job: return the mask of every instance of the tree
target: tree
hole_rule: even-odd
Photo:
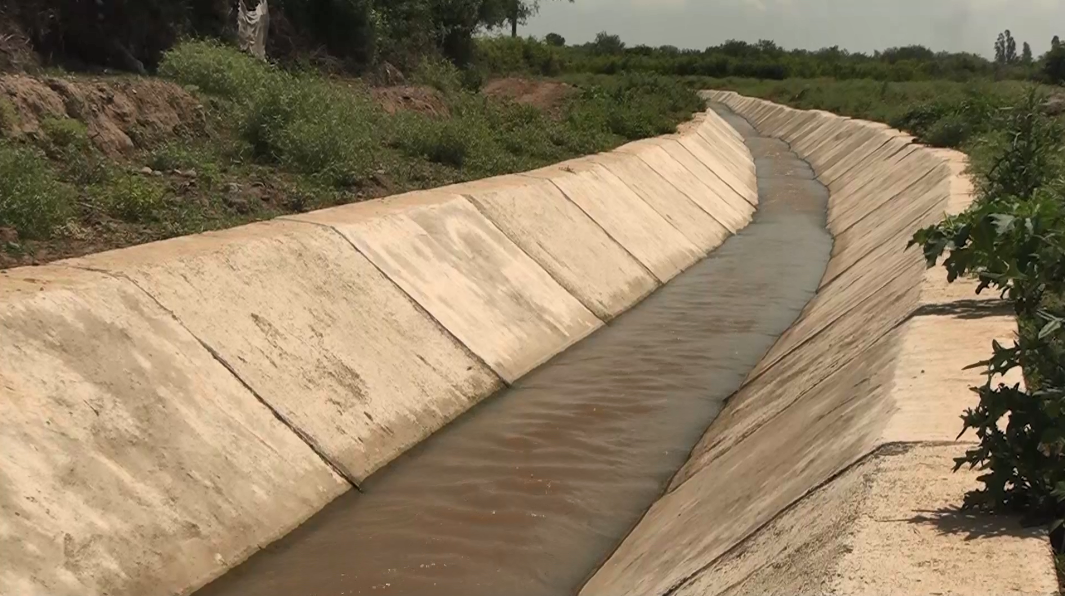
[[[509,7],[507,19],[511,27],[511,36],[517,38],[517,33],[518,25],[526,23],[529,17],[533,16],[538,13],[540,6],[540,0],[507,0],[509,3]],[[575,0],[567,0],[572,4]]]
[[[1043,72],[1048,82],[1055,84],[1060,84],[1065,83],[1065,46],[1058,44],[1049,51],[1044,58]]]
[[[1024,41],[1023,45],[1021,61],[1023,65],[1028,66],[1032,65],[1033,61],[1034,61],[1032,51],[1029,43]]]
[[[618,35],[611,35],[604,31],[597,34],[591,45],[593,52],[597,54],[619,54],[624,50],[625,46]]]
[[[1051,48],[1054,49],[1058,48],[1061,44],[1059,36],[1056,35],[1052,37],[1051,44]]]
[[[564,37],[556,33],[550,33],[545,36],[545,41],[548,45],[556,47],[563,47],[566,45],[566,41]]]
[[[998,35],[995,45],[995,62],[1000,65],[1008,65],[1018,63],[1017,46],[1016,42],[1009,29]]]

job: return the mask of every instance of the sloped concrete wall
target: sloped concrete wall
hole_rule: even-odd
[[[736,133],[710,112],[671,136],[534,172],[384,199],[0,274],[0,553],[0,594],[7,596],[149,596],[191,592],[308,518],[324,505],[478,402],[592,332],[708,253],[750,220],[756,196],[752,159]]]
[[[581,592],[582,596],[752,594],[1051,594],[1057,591],[1047,539],[1009,519],[979,520],[951,511],[975,482],[975,473],[951,475],[952,457],[962,455],[967,445],[953,442],[960,428],[959,414],[973,402],[968,387],[980,383],[979,372],[960,369],[985,357],[992,339],[1009,337],[1016,325],[993,301],[973,301],[971,287],[948,286],[938,271],[927,271],[918,248],[904,250],[913,231],[968,206],[972,189],[962,175],[964,155],[915,146],[908,137],[882,126],[818,112],[803,112],[729,93],[709,94],[749,120],[762,134],[782,138],[809,163],[831,192],[828,222],[835,239],[833,254],[818,292],[795,325],[776,343],[708,431],[665,494]]]

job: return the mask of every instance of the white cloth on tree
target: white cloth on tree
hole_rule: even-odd
[[[266,58],[265,45],[269,18],[267,0],[260,0],[255,9],[250,11],[245,7],[244,0],[238,0],[238,38],[240,49],[262,59]]]

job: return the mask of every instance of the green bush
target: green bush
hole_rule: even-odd
[[[339,185],[347,184],[371,171],[384,114],[364,88],[345,88],[312,74],[287,72],[244,55],[234,49],[207,42],[191,42],[180,45],[165,56],[161,71],[178,82],[197,86],[204,91],[228,99],[230,119],[236,122],[242,137],[256,158],[265,163],[273,163],[295,172],[322,177]]]
[[[429,86],[445,93],[455,92],[464,87],[462,74],[459,69],[450,62],[442,58],[424,57],[419,63],[412,76],[413,81],[419,84]]]
[[[206,93],[234,100],[248,101],[251,95],[257,95],[272,76],[279,74],[275,68],[233,48],[214,41],[188,41],[177,45],[165,54],[159,68],[160,75],[186,85],[191,85]]]
[[[194,169],[198,179],[209,185],[219,178],[221,170],[216,152],[205,146],[194,145],[187,141],[176,140],[165,144],[155,149],[150,155],[148,165],[153,169],[165,172],[175,170],[189,171]]]
[[[40,127],[52,147],[59,149],[83,150],[89,147],[88,128],[81,122],[68,118],[55,118],[47,117],[40,120]]]
[[[967,495],[966,506],[1025,513],[1034,519],[1061,521],[1065,516],[1065,330],[1065,200],[1061,186],[1065,131],[1059,123],[1042,115],[1040,96],[1032,91],[1025,100],[995,120],[994,127],[1004,139],[986,159],[976,163],[982,175],[977,198],[967,212],[917,232],[910,244],[922,246],[930,268],[947,252],[944,264],[950,282],[963,275],[979,279],[978,292],[992,287],[1013,306],[1019,325],[1018,339],[1009,347],[993,341],[991,358],[972,367],[984,369],[986,382],[976,389],[980,404],[964,412],[964,428],[973,429],[980,443],[955,461],[958,468],[966,465],[981,470],[982,488]],[[1027,386],[1000,384],[1001,376],[1020,367]]]
[[[704,103],[693,90],[675,79],[649,75],[625,75],[616,77],[599,77],[592,80],[592,84],[584,88],[580,97],[572,103],[567,118],[577,127],[604,127],[611,133],[628,140],[632,140],[675,132],[677,124],[690,118],[692,114],[703,109]]]
[[[922,142],[935,147],[957,148],[962,146],[973,135],[969,124],[963,116],[956,114],[951,114],[934,122],[921,137]]]
[[[10,227],[15,229],[21,237],[33,239],[48,237],[56,227],[63,223],[70,212],[71,195],[68,189],[60,183],[45,158],[33,149],[16,146],[0,141],[0,227]]]
[[[141,175],[129,173],[124,173],[114,177],[101,186],[94,189],[93,193],[100,206],[111,216],[124,221],[136,223],[144,223],[156,219],[158,212],[164,205],[165,189],[153,180]]]
[[[6,98],[0,98],[0,138],[5,137],[18,123],[18,119],[16,109],[10,100]]]
[[[439,120],[415,115],[417,122],[405,127],[406,133],[401,137],[398,145],[411,156],[424,158],[430,161],[458,168],[464,167],[473,142],[471,131],[465,128],[457,120]]]

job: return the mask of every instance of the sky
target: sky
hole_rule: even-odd
[[[1054,35],[1065,37],[1065,0],[575,0],[574,4],[563,0],[541,0],[541,11],[518,34],[540,36],[553,32],[561,34],[570,44],[590,41],[600,30],[619,35],[627,45],[666,45],[700,49],[734,39],[752,42],[769,38],[785,48],[815,49],[836,45],[852,51],[868,52],[894,46],[921,44],[936,50],[967,51],[991,57],[996,36],[1005,29],[1010,29],[1019,47],[1027,40],[1037,56],[1047,50]]]

